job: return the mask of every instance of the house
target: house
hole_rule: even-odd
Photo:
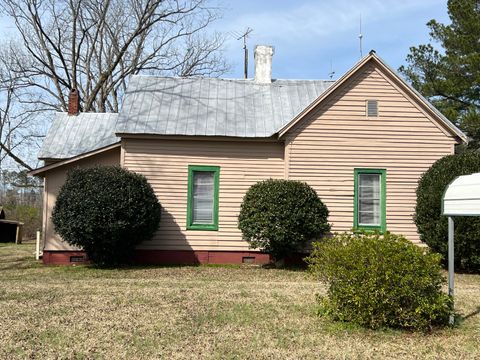
[[[273,47],[257,46],[255,50],[255,78],[246,80],[207,78],[180,78],[132,75],[119,114],[78,113],[76,94],[72,93],[69,112],[56,114],[39,155],[46,165],[31,173],[45,178],[43,219],[44,263],[66,263],[85,260],[83,252],[68,245],[55,232],[50,218],[56,197],[70,168],[96,165],[118,165],[145,175],[154,189],[163,208],[161,224],[154,238],[139,245],[136,256],[138,261],[154,263],[240,263],[247,260],[264,264],[269,256],[248,248],[237,226],[237,218],[243,196],[252,184],[268,178],[302,180],[312,186],[330,210],[329,222],[335,232],[364,228],[403,234],[414,243],[421,243],[413,219],[417,180],[439,158],[453,153],[456,145],[467,141],[467,137],[426,100],[406,83],[372,51],[338,80],[271,80]],[[190,190],[195,186],[203,187],[202,200]]]

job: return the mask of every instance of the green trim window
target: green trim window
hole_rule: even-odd
[[[220,171],[220,167],[216,166],[188,165],[188,187],[187,210],[187,229],[194,230],[218,230],[219,175]]]
[[[357,230],[378,231],[382,233],[386,231],[386,169],[354,169],[354,229]]]

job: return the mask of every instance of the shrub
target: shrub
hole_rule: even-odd
[[[414,218],[422,241],[429,245],[432,250],[439,253],[443,256],[444,265],[446,265],[448,236],[448,222],[447,217],[441,215],[442,196],[448,184],[458,176],[480,172],[480,154],[476,152],[467,152],[460,154],[446,156],[434,163],[428,171],[424,173],[419,182],[417,190],[417,201]],[[455,268],[462,271],[480,272],[480,226],[480,217],[455,217]]]
[[[357,234],[343,233],[314,244],[314,248],[307,262],[312,273],[320,279],[327,282],[329,287],[326,297],[319,297],[321,313],[332,316],[336,320],[352,322],[370,328],[390,327],[414,330],[427,330],[435,326],[447,324],[449,317],[453,310],[453,303],[450,297],[442,292],[441,287],[446,282],[441,272],[440,255],[433,253],[428,249],[416,246],[401,236],[387,233],[383,236],[376,234]]]
[[[101,265],[112,265],[130,262],[132,258],[135,246],[141,242],[150,239],[159,226],[161,208],[152,188],[143,176],[118,167],[97,167],[86,169],[77,168],[68,173],[66,181],[60,191],[53,211],[52,218],[56,231],[69,244],[83,248],[94,263]]]
[[[301,249],[308,241],[321,236],[331,228],[327,222],[328,210],[312,188],[305,183],[295,181],[270,179],[258,183],[250,187],[243,200],[239,217],[239,227],[243,234],[243,238],[249,243],[252,248],[257,248],[272,255],[278,261],[286,256]]]

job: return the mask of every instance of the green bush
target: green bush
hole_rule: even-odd
[[[257,248],[272,255],[278,261],[286,256],[299,251],[310,240],[320,237],[331,229],[327,222],[328,210],[312,188],[305,183],[295,181],[270,179],[258,183],[250,187],[243,200],[239,217],[239,228],[242,232],[244,238],[252,248]]]
[[[428,330],[435,326],[446,325],[453,310],[453,303],[448,295],[440,291],[445,280],[441,272],[440,255],[433,253],[428,249],[416,246],[401,236],[387,233],[383,236],[376,234],[357,234],[343,233],[314,244],[314,248],[307,262],[312,273],[321,280],[328,282],[327,297],[319,297],[321,313],[332,316],[336,320],[352,322],[362,326],[374,329],[384,327],[402,328],[412,330]]]
[[[86,252],[90,260],[99,265],[111,265],[127,263],[132,260],[135,246],[141,242],[150,239],[159,226],[161,207],[151,187],[144,176],[116,167],[97,167],[86,169],[77,168],[69,172],[65,183],[60,190],[53,212],[52,217],[56,232],[69,244],[83,248]]]
[[[432,250],[439,253],[443,256],[443,262],[446,266],[448,234],[448,222],[447,217],[441,215],[442,196],[448,184],[459,176],[480,172],[480,154],[476,152],[467,152],[460,154],[446,156],[434,163],[430,169],[424,173],[419,182],[417,190],[417,201],[414,218],[422,241],[429,245]],[[455,217],[455,269],[463,271],[480,272],[480,217]]]

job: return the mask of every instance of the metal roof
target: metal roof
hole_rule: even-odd
[[[274,80],[268,84],[260,84],[250,80],[223,79],[217,78],[179,78],[135,75],[131,77],[123,102],[116,129],[116,134],[142,134],[243,137],[270,137],[291,120],[329,87],[335,81],[315,80]]]
[[[442,202],[442,214],[449,216],[480,216],[480,172],[467,175],[463,175],[456,178],[448,185],[443,195]]]
[[[120,142],[120,138],[116,137],[114,131],[118,117],[117,113],[81,113],[74,116],[70,116],[66,113],[56,113],[54,119],[48,132],[38,155],[38,159],[66,159]]]

